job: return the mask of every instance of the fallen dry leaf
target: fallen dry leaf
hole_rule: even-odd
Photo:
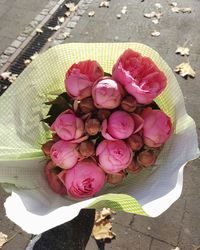
[[[48,30],[49,29],[53,31],[56,31],[60,29],[62,27],[59,25],[57,25],[53,27],[48,26]]]
[[[177,13],[181,13],[179,12],[186,13],[191,13],[192,11],[192,9],[190,8],[180,8],[176,6],[171,8],[172,12]]]
[[[152,21],[154,24],[158,24],[159,23],[158,19],[152,19]]]
[[[179,54],[183,56],[185,55],[189,56],[189,51],[191,50],[187,47],[178,46],[176,51],[174,52],[177,54]]]
[[[185,77],[189,76],[194,78],[196,74],[195,71],[194,71],[189,63],[190,62],[185,62],[183,63],[182,63],[176,66],[174,70],[176,72],[180,74],[180,76]]]
[[[25,65],[27,66],[31,63],[31,59],[25,59],[24,62]]]
[[[66,11],[65,14],[66,17],[69,17],[71,13],[70,11]]]
[[[5,234],[1,232],[0,233],[0,249],[2,249],[3,245],[7,242],[8,238],[9,237]]]
[[[38,52],[35,52],[30,58],[32,61],[39,55]]]
[[[63,23],[65,20],[65,18],[63,17],[58,17],[58,21],[61,23]]]
[[[155,3],[155,7],[158,9],[161,9],[162,7],[163,6],[159,3]]]
[[[162,17],[163,13],[159,12],[151,11],[153,12],[148,13],[144,13],[144,17],[149,18],[155,18],[160,19]]]
[[[153,37],[157,37],[160,36],[160,32],[155,30],[156,31],[151,32],[151,34]]]
[[[35,31],[38,33],[43,33],[43,30],[41,28],[37,28]]]
[[[121,11],[122,14],[126,14],[127,12],[127,6],[123,6],[122,10]]]
[[[178,247],[174,248],[170,250],[180,250],[180,248]]]
[[[10,77],[12,73],[8,71],[7,72],[3,72],[0,76],[3,80],[9,79],[8,78]]]
[[[114,215],[114,211],[113,211],[109,208],[102,208],[104,209],[100,211],[96,211],[95,217],[95,221],[94,226],[92,232],[93,237],[97,240],[113,239],[116,236],[114,232],[112,232],[112,226],[111,217],[113,213]]]
[[[174,2],[170,3],[171,6],[176,7],[178,5],[177,2]]]
[[[107,1],[102,1],[99,5],[99,7],[105,7],[109,8],[109,2]]]
[[[17,79],[18,75],[19,74],[12,74],[12,73],[8,71],[9,72],[4,72],[0,75],[0,79],[1,78],[4,80],[8,79],[11,83],[15,81]]]
[[[95,15],[95,11],[90,11],[88,14],[89,17],[93,17]]]
[[[75,12],[77,10],[78,6],[73,3],[70,2],[70,3],[65,4],[65,5],[69,10],[71,12]]]

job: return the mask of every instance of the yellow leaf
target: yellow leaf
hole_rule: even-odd
[[[8,238],[9,237],[5,234],[1,232],[0,233],[0,249],[2,249],[3,245],[7,242]]]
[[[48,30],[49,29],[53,31],[56,31],[60,29],[61,26],[59,25],[57,25],[53,27],[48,26]]]
[[[93,17],[95,15],[95,11],[90,11],[88,14],[89,17]]]
[[[43,30],[41,28],[37,28],[35,31],[38,33],[43,33]]]
[[[65,5],[69,10],[71,12],[75,12],[77,10],[78,6],[77,6],[73,3],[70,2],[70,3],[65,4]]]
[[[191,13],[192,11],[192,9],[190,8],[180,8],[176,6],[171,8],[172,12],[177,13],[181,13],[179,12],[186,13]]]
[[[180,74],[180,76],[185,77],[189,76],[194,78],[196,74],[194,70],[193,70],[191,66],[187,61],[187,63],[183,62],[185,63],[182,63],[176,66],[177,67],[173,70],[176,72]]]
[[[71,13],[70,11],[66,11],[65,14],[66,17],[69,17]]]
[[[58,17],[58,21],[61,23],[63,23],[65,20],[65,18],[63,17]]]
[[[105,7],[109,8],[109,2],[107,1],[102,1],[99,5],[99,7]]]
[[[189,53],[190,49],[186,47],[183,47],[179,46],[176,51],[175,53],[185,56],[183,55],[189,55]]]
[[[114,232],[112,232],[112,224],[111,219],[112,221],[111,215],[114,214],[114,210],[113,212],[110,208],[103,208],[103,210],[99,211],[96,212],[95,217],[95,221],[92,233],[93,237],[97,240],[113,239],[116,236]]]
[[[154,37],[156,37],[160,36],[160,32],[155,30],[156,31],[154,31],[150,34]]]

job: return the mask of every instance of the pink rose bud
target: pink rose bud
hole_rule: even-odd
[[[125,173],[122,171],[119,172],[114,174],[108,174],[107,177],[107,182],[114,185],[119,184],[122,182],[125,177]]]
[[[82,61],[77,64],[73,64],[69,69],[66,74],[65,81],[65,87],[68,94],[72,97],[80,100],[86,98],[86,97],[91,96],[91,90],[94,83],[98,78],[103,77],[104,73],[104,72],[102,68],[96,61],[86,60],[87,61]]]
[[[133,155],[131,150],[129,146],[127,146],[125,142],[121,140],[111,141],[107,140],[103,140],[98,146],[96,150],[96,154],[99,158],[99,162],[102,169],[107,173],[114,174],[112,173],[117,173],[126,168],[130,163]]]
[[[154,110],[151,108],[147,108],[142,112],[141,116],[144,120],[143,131],[143,139],[145,144],[150,147],[159,147],[168,140],[170,136],[172,133],[172,125],[170,117],[167,116],[163,111],[159,110]]]
[[[68,169],[73,167],[76,163],[78,161],[79,155],[79,154],[76,148],[77,148],[77,144],[68,142],[63,140],[61,140],[57,142],[51,147],[50,154],[52,161],[58,166],[64,169]]]
[[[136,99],[132,96],[129,95],[127,96],[123,99],[121,103],[121,107],[124,111],[131,112],[132,112],[136,109],[137,105]]]
[[[83,99],[80,103],[80,108],[82,112],[86,114],[95,110],[95,105],[94,107],[93,99],[90,97]]]
[[[41,148],[44,154],[48,156],[50,155],[50,152],[51,148],[55,142],[54,140],[49,140],[51,141],[48,141],[44,144],[43,144]]]
[[[51,188],[54,192],[59,194],[62,195],[67,194],[67,192],[65,187],[58,177],[57,173],[59,169],[52,161],[48,161],[48,162],[45,167],[45,174],[47,178],[48,183]]]
[[[84,131],[84,125],[83,121],[74,114],[74,113],[70,111],[66,111],[66,112],[61,113],[56,119],[52,125],[51,128],[51,130],[55,131],[61,139],[68,141],[72,141],[79,138],[83,135]]]
[[[142,167],[133,159],[131,163],[127,168],[128,171],[132,173],[139,173],[142,169]]]
[[[88,119],[85,123],[85,128],[86,132],[90,135],[96,135],[100,130],[100,122],[96,119]]]
[[[152,150],[145,150],[141,152],[138,155],[137,159],[138,163],[144,166],[144,167],[148,167],[154,165],[154,164],[156,160],[156,156]]]
[[[79,150],[80,154],[84,157],[88,157],[92,156],[95,152],[95,147],[93,142],[89,141],[84,141],[83,143],[82,141],[79,147]]]
[[[102,108],[109,109],[113,109],[119,106],[120,104],[123,92],[122,87],[117,82],[110,78],[105,78],[98,80],[94,85],[92,89],[92,95],[94,102],[95,106],[100,109],[104,109]]]
[[[109,117],[111,113],[110,110],[106,109],[100,109],[99,111],[98,109],[97,116],[100,121],[104,121],[103,120],[108,118]]]
[[[113,79],[121,83],[125,88],[127,92],[136,98],[137,102],[143,104],[147,104],[151,103],[153,99],[157,97],[165,88],[167,84],[167,79],[163,72],[159,70],[155,63],[151,59],[147,57],[143,57],[141,54],[130,49],[127,49],[119,58],[117,62],[113,67],[112,74]]]
[[[60,175],[60,177],[65,186],[67,190],[68,196],[72,198],[79,199],[87,198],[92,197],[101,190],[104,185],[106,179],[104,171],[93,161],[87,159],[77,163],[73,168],[68,170],[64,170]]]
[[[133,151],[137,151],[141,149],[144,144],[142,138],[139,134],[132,134],[127,140],[127,144],[130,146]]]
[[[113,113],[112,113],[108,119],[109,120],[104,120],[102,124],[102,134],[104,138],[109,140],[124,139],[128,138],[133,132],[134,130],[134,122],[133,118],[129,114],[124,111],[117,111]]]

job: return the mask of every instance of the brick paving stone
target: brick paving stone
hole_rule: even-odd
[[[171,245],[161,241],[154,239],[153,238],[151,245],[150,250],[171,250],[176,248]]]

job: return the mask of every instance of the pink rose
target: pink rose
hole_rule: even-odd
[[[113,73],[112,77],[123,85],[128,93],[135,97],[138,103],[144,104],[148,104],[162,92],[166,86],[167,80],[163,72],[159,70],[155,63],[151,59],[147,57],[143,57],[141,54],[130,49],[127,49],[119,58],[117,62],[113,67],[112,73]]]
[[[151,107],[147,108],[142,112],[141,116],[144,120],[143,131],[143,139],[145,144],[150,147],[159,147],[168,140],[170,136],[172,133],[172,124],[170,118],[163,111],[159,110],[153,110]]]
[[[86,60],[87,61],[82,61],[77,64],[73,64],[66,73],[65,82],[65,87],[68,94],[74,98],[80,100],[85,98],[89,96],[91,96],[91,89],[93,84],[96,80],[104,75],[104,72],[102,68],[96,61]]]
[[[77,144],[72,143],[62,140],[59,141],[53,144],[50,151],[50,156],[53,162],[58,166],[64,169],[68,169],[73,167],[76,163],[79,157],[79,154],[77,150]]]
[[[51,130],[56,131],[56,132],[61,139],[68,141],[76,142],[75,140],[80,138],[83,135],[84,131],[84,124],[82,120],[75,115],[72,111],[68,110],[67,111],[62,113],[58,116],[54,122],[51,127]]]
[[[102,134],[104,138],[110,140],[123,139],[127,138],[133,133],[134,129],[134,122],[133,118],[129,114],[124,111],[117,111],[113,113],[112,113],[108,119],[109,120],[104,120],[102,124]]]
[[[114,174],[112,173],[117,173],[124,169],[131,163],[132,157],[132,152],[130,148],[124,141],[120,140],[113,141],[105,140],[98,145],[98,146],[96,150],[96,154],[99,158],[99,162],[102,169],[107,173]]]
[[[110,78],[106,77],[107,78],[100,79],[96,82],[92,89],[92,95],[94,102],[95,106],[100,109],[106,108],[107,109],[113,109],[119,106],[121,102],[123,91],[121,86],[114,80]]]
[[[117,111],[113,113],[112,113],[109,118],[104,120],[102,124],[102,135],[105,139],[110,140],[124,139],[128,138],[131,134],[139,132],[142,129],[143,125],[143,119],[137,114],[129,114],[124,111]]]
[[[45,167],[45,174],[47,178],[48,183],[51,188],[54,192],[62,195],[67,194],[66,192],[66,188],[65,187],[58,177],[56,171],[57,173],[57,169],[58,167],[51,161],[47,162],[47,163]]]
[[[79,199],[92,197],[98,192],[99,192],[104,185],[106,179],[104,171],[98,166],[97,165],[94,161],[88,159],[79,162],[71,169],[62,171],[59,176],[66,187],[68,196],[73,197],[71,198]]]

